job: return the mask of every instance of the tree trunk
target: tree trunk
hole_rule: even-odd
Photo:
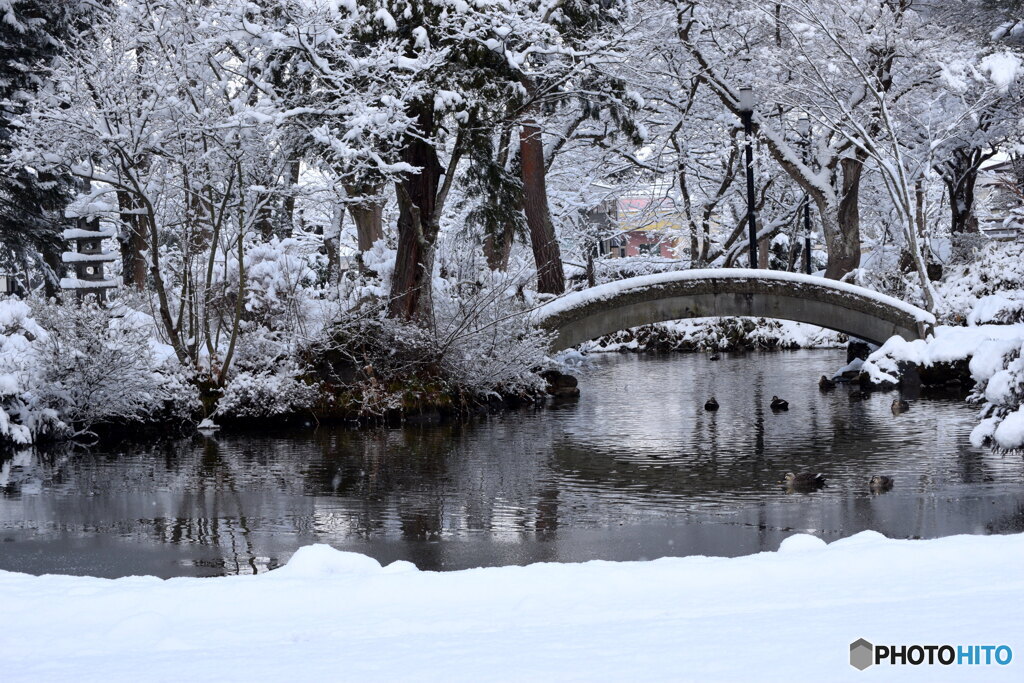
[[[442,169],[435,148],[429,141],[434,129],[434,113],[432,102],[421,102],[412,106],[411,114],[417,121],[417,135],[408,137],[401,156],[402,161],[422,170],[415,174],[407,173],[396,185],[399,211],[398,222],[398,245],[395,270],[393,275],[389,313],[390,317],[411,320],[427,313],[432,279],[432,252],[436,235],[436,223],[433,219]]]
[[[360,253],[370,250],[375,242],[384,237],[383,226],[383,203],[377,198],[382,188],[378,187],[364,187],[352,185],[346,185],[345,189],[349,197],[367,197],[367,199],[358,201],[347,206],[356,226],[358,249]]]
[[[52,244],[48,242],[43,247],[41,251],[41,256],[46,267],[43,273],[44,296],[48,299],[61,299],[61,290],[59,284],[61,278],[65,271],[65,266],[62,261],[62,252],[60,243],[54,243]],[[52,272],[45,272],[47,270]]]
[[[979,233],[980,229],[978,220],[974,210],[974,189],[977,173],[972,171],[973,178],[963,180],[950,186],[950,199],[952,218],[950,230],[952,234]]]
[[[282,215],[281,224],[279,229],[282,237],[291,237],[296,226],[296,198],[293,193],[294,189],[298,184],[300,176],[301,164],[300,160],[295,159],[287,163],[287,173],[285,181],[285,186],[287,191],[282,202]]]
[[[340,274],[339,244],[344,220],[344,207],[336,205],[330,225],[324,230],[323,239],[328,262],[326,279],[328,284],[332,285],[338,282]]]
[[[859,215],[859,190],[863,169],[863,160],[859,158],[842,158],[840,165],[842,176],[841,193],[838,204],[837,219],[834,223],[826,218],[827,213],[824,207],[819,206],[819,214],[822,218],[828,254],[825,276],[831,279],[839,279],[859,267],[861,255]]]
[[[538,291],[542,293],[561,294],[565,291],[564,272],[558,243],[550,216],[547,199],[543,142],[540,128],[534,120],[523,120],[520,135],[520,150],[523,186],[523,203],[537,269]]]
[[[951,222],[950,231],[952,235],[980,232],[980,226],[974,209],[975,203],[975,190],[980,164],[992,155],[983,155],[978,149],[965,152],[957,150],[942,169],[942,175],[948,191],[951,213]]]
[[[771,241],[766,237],[759,240],[758,245],[758,269],[768,269],[770,264],[770,259]]]
[[[141,217],[140,212],[144,210],[142,204],[133,193],[126,191],[117,191],[120,210],[120,221],[125,228],[127,233],[123,239],[119,239],[122,259],[122,269],[125,285],[131,286],[140,291],[144,291],[146,286],[147,264],[143,253],[147,245],[147,237],[141,226]]]
[[[483,248],[484,253],[488,266],[491,270],[495,270],[503,272],[507,270],[512,245],[514,237],[514,232],[511,225],[507,225],[496,236],[495,234],[487,235],[484,241]]]
[[[926,310],[933,313],[936,309],[936,296],[929,277],[928,260],[926,209],[925,205],[926,197],[923,184],[919,179],[914,185],[913,211],[906,211],[910,220],[906,227],[907,246],[920,281],[922,293]]]

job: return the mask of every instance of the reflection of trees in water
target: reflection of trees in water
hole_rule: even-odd
[[[1013,513],[1001,517],[987,524],[986,529],[987,533],[992,534],[1008,534],[1024,532],[1024,503],[1021,503]]]
[[[988,482],[994,481],[992,469],[989,463],[991,456],[990,452],[987,456],[984,452],[971,446],[966,441],[961,441],[957,448],[956,468],[956,474],[959,481],[965,484]]]
[[[217,562],[233,573],[256,572],[258,557],[251,539],[250,516],[286,519],[296,512],[295,500],[279,501],[275,492],[268,495],[245,490],[264,473],[257,468],[273,459],[259,449],[223,450],[214,439],[197,441],[178,440],[131,446],[131,453],[25,451],[4,463],[0,483],[5,498],[15,499],[8,505],[0,503],[0,520],[20,516],[23,496],[32,495],[32,523],[42,530],[55,529],[78,535],[111,534],[131,540],[216,548],[222,557]],[[279,477],[276,484],[289,478]]]
[[[333,433],[322,442],[321,452],[323,460],[307,479],[308,490],[315,495],[328,494],[316,500],[320,521],[364,535],[393,532],[407,539],[432,539],[444,534],[456,533],[549,530],[554,529],[552,489],[543,482],[545,442],[534,429],[524,434],[518,421],[499,418],[480,423],[456,424],[430,428],[365,432]],[[490,447],[492,453],[480,453]]]
[[[287,538],[276,547],[291,547],[318,539],[340,545],[363,539],[386,539],[415,547],[422,566],[443,566],[447,548],[436,540],[479,535],[493,541],[551,540],[568,528],[610,526],[631,517],[649,517],[712,506],[730,506],[758,529],[866,523],[875,528],[900,529],[966,513],[942,500],[902,494],[934,491],[944,483],[967,484],[1017,477],[1023,469],[1020,460],[1004,459],[966,445],[964,421],[945,420],[942,404],[915,405],[909,413],[894,419],[885,396],[850,404],[842,389],[821,397],[813,382],[819,373],[798,363],[786,369],[787,355],[712,363],[713,372],[700,372],[702,359],[676,357],[670,361],[619,359],[585,382],[583,400],[536,414],[526,410],[463,424],[371,430],[323,429],[280,438],[223,435],[213,439],[166,441],[113,451],[42,456],[30,451],[0,464],[0,520],[25,520],[24,495],[33,495],[30,522],[43,529],[60,527],[81,535],[111,533],[152,543],[203,549],[198,559],[237,573],[265,567],[268,537]],[[833,486],[806,499],[784,499],[780,479],[787,470],[823,470],[833,478]],[[896,474],[897,491],[874,500],[866,493],[868,475]],[[846,496],[819,521],[811,509],[821,498]],[[791,412],[775,415],[766,408],[772,393],[790,400]],[[701,405],[713,393],[724,406],[717,414],[704,412]],[[983,523],[994,513],[975,510],[973,520]],[[778,500],[797,501],[780,512]]]
[[[43,486],[61,486],[64,482],[64,467],[72,453],[71,446],[59,446],[43,451],[32,448],[26,448],[0,456],[0,497],[15,498],[25,493],[33,494],[42,490]]]

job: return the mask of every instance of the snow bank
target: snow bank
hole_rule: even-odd
[[[902,362],[911,363],[920,367],[931,367],[941,363],[950,363],[972,359],[982,348],[992,348],[990,342],[1015,343],[1019,346],[1024,336],[1024,324],[1012,325],[981,325],[969,327],[949,326],[939,326],[934,329],[934,336],[926,340],[908,341],[896,335],[868,356],[860,370],[866,372],[874,383],[897,383],[899,379],[898,364]]]
[[[886,674],[932,681],[966,673],[956,666],[876,667],[864,674],[849,666],[849,643],[862,637],[876,644],[1009,644],[1020,658],[1024,629],[1018,606],[1024,598],[1024,536],[959,536],[927,541],[888,540],[871,531],[829,544],[804,535],[786,539],[779,551],[732,559],[693,557],[629,563],[542,564],[441,573],[421,572],[405,562],[382,567],[372,559],[319,546],[301,549],[285,568],[264,575],[205,579],[42,577],[0,572],[0,639],[5,681],[270,680],[776,680],[854,680]],[[1002,680],[1019,678],[1019,662],[1006,666],[985,666],[972,673]]]
[[[964,327],[936,326],[934,336],[926,340],[907,341],[899,337],[893,337],[871,354],[858,369],[850,365],[834,374],[838,375],[849,369],[857,369],[867,374],[871,382],[877,384],[896,384],[900,380],[900,363],[910,363],[921,369],[938,365],[967,362],[974,388],[968,400],[982,405],[979,423],[971,433],[971,443],[977,447],[990,444],[1000,449],[1009,450],[1024,448],[1024,333],[1024,323],[998,325],[994,324]],[[1006,303],[1013,300],[998,295],[980,301],[971,315],[981,320],[987,314],[1006,310]]]

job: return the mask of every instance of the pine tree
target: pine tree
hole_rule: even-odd
[[[30,258],[42,258],[36,264],[44,274],[47,296],[55,295],[60,271],[61,231],[64,222],[63,209],[71,199],[72,185],[70,178],[45,174],[18,163],[15,153],[15,137],[20,124],[19,118],[28,104],[46,85],[45,69],[59,53],[61,41],[72,28],[71,24],[81,9],[77,2],[65,0],[0,0],[0,169],[0,239],[4,259],[24,268]]]

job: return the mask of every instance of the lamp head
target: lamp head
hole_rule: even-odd
[[[752,112],[754,108],[754,101],[753,90],[751,86],[745,85],[740,88],[738,101],[739,109],[744,112]]]
[[[805,113],[801,113],[798,119],[796,128],[800,135],[806,137],[810,131],[810,117]]]

